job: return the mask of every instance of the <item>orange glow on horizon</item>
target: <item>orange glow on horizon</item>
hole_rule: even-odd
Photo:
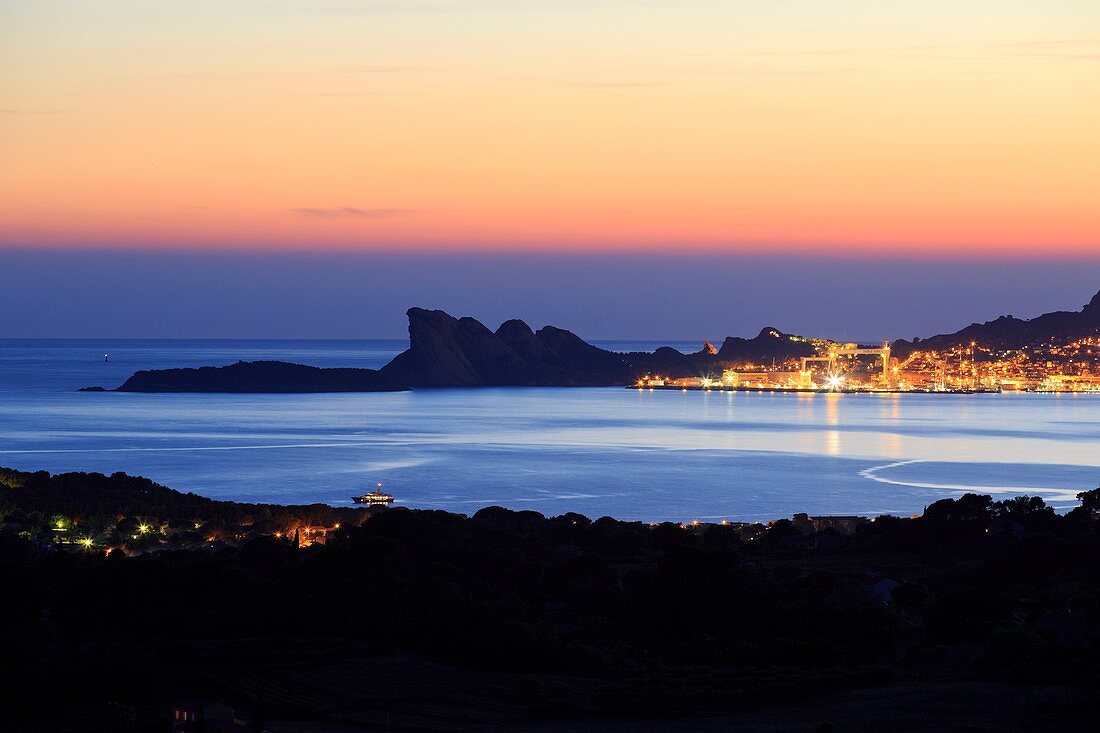
[[[359,12],[320,12],[303,5],[253,18],[239,9],[169,3],[173,12],[150,10],[140,26],[120,20],[124,0],[108,0],[92,9],[76,3],[17,3],[0,17],[0,95],[0,247],[124,247],[330,251],[539,251],[572,252],[678,251],[1011,257],[1100,254],[1100,215],[1095,192],[1100,163],[1100,9],[1068,0],[1052,0],[992,13],[974,0],[934,7],[917,18],[905,2],[856,0],[840,11],[793,0],[791,17],[776,10],[699,2],[547,7],[519,0],[509,5],[455,3],[453,12],[413,1],[401,12],[384,12],[368,1]],[[230,31],[244,21],[257,26],[246,38]]]

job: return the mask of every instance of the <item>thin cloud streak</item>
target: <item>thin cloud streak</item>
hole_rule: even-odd
[[[75,111],[74,109],[28,109],[6,108],[0,110],[0,114],[9,115],[50,115],[63,114]]]
[[[408,74],[418,74],[433,71],[433,67],[421,66],[389,66],[383,65],[381,66],[365,66],[339,69],[340,73],[353,74],[377,74],[382,75],[393,74],[397,75]]]
[[[573,82],[565,85],[564,88],[577,89],[624,89],[654,87],[664,85],[654,82]]]
[[[300,216],[319,219],[356,218],[375,220],[394,218],[406,216],[416,213],[413,209],[393,208],[367,208],[342,207],[338,208],[299,208],[291,209],[291,213]]]

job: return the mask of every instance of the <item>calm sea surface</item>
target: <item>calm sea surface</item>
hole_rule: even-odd
[[[136,369],[227,364],[239,359],[280,359],[322,366],[380,367],[407,345],[404,341],[246,341],[0,340],[0,464],[27,470],[125,472],[147,476],[173,488],[229,500],[345,503],[380,480],[405,505],[470,513],[491,504],[555,514],[569,511],[631,519],[768,519],[803,511],[812,513],[910,514],[941,497],[972,491],[1001,495],[1038,494],[1059,508],[1076,505],[1074,493],[1100,485],[1100,395],[802,395],[590,389],[515,388],[424,390],[405,393],[318,395],[154,395],[75,392],[85,385],[117,386]],[[622,351],[655,348],[651,343],[606,342],[600,345]],[[698,343],[672,344],[693,351]]]

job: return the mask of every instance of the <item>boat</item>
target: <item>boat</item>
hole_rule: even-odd
[[[394,496],[388,493],[382,492],[382,483],[379,482],[376,489],[360,496],[351,497],[353,501],[358,504],[375,505],[387,505],[391,503],[395,500]]]

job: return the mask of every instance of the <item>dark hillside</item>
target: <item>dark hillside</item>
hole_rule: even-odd
[[[1083,730],[1099,721],[1090,697],[1100,682],[1100,490],[1083,493],[1081,507],[1061,517],[1033,497],[1000,501],[976,494],[935,502],[920,519],[882,517],[844,534],[799,517],[763,525],[651,525],[569,514],[551,518],[493,507],[468,516],[401,509],[366,511],[228,504],[204,500],[127,476],[25,474],[3,472],[0,576],[9,592],[0,608],[0,671],[10,700],[31,700],[50,689],[52,704],[18,709],[20,730],[115,730],[119,714],[136,730],[155,730],[172,701],[198,697],[263,708],[271,730],[511,730],[609,720],[641,726],[652,716],[708,716],[687,729],[766,729],[800,710],[805,717],[780,730],[893,730],[895,704],[928,723],[949,714],[981,730],[1034,730],[1036,720],[1060,721],[1061,729]],[[67,535],[81,535],[96,522],[119,522],[120,549],[61,544],[52,517],[59,514]],[[178,519],[219,527],[224,539],[176,550],[171,528]],[[300,548],[275,527],[338,522],[325,543]],[[1001,705],[969,710],[951,701],[969,696],[989,701],[995,688],[1013,692]],[[165,529],[159,540],[142,539],[130,522],[139,511],[141,522]],[[842,717],[861,710],[879,717],[856,724]]]

